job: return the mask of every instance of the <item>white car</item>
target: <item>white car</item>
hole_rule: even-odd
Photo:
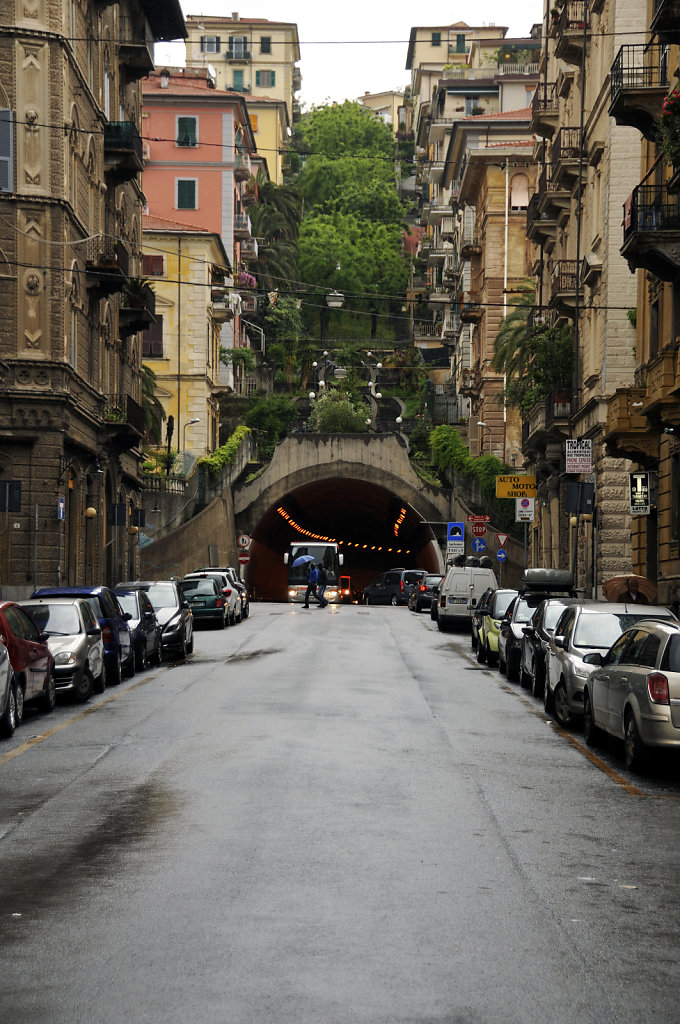
[[[228,625],[233,625],[242,620],[242,604],[239,590],[225,571],[216,569],[196,570],[186,575],[184,579],[210,578],[215,580],[220,588],[224,597],[227,614]]]

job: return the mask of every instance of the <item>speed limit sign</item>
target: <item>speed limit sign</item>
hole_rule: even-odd
[[[243,549],[248,549],[252,544],[251,537],[245,534],[241,534],[238,538],[238,546]]]

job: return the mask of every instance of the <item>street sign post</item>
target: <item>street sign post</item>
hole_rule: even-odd
[[[477,537],[473,540],[471,545],[474,552],[478,554],[484,551],[487,546],[486,541],[482,538]]]
[[[239,547],[243,549],[247,549],[251,547],[252,540],[250,536],[245,534],[240,534],[237,542]]]
[[[504,563],[507,559],[507,552],[503,549],[499,549],[497,552],[497,559],[500,563]]]
[[[534,522],[535,514],[535,498],[524,497],[515,499],[515,522]]]
[[[467,515],[467,523],[481,523],[479,522],[490,523],[491,519],[490,515]]]
[[[536,477],[522,474],[516,475],[506,475],[496,476],[496,498],[518,498],[531,497],[535,498],[536,494]]]
[[[238,560],[240,565],[248,565],[250,561],[250,555],[246,550],[241,550],[238,556]]]
[[[506,533],[497,533],[497,541],[499,549],[504,549],[510,534]]]
[[[476,522],[472,524],[471,531],[474,537],[484,537],[487,528],[486,523],[476,523]]]
[[[447,525],[447,561],[465,553],[464,534],[465,530],[465,526],[463,522],[449,522]]]

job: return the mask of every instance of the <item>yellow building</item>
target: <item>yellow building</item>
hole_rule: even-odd
[[[358,98],[358,102],[368,109],[372,110],[381,120],[390,127],[396,136],[399,129],[400,123],[399,109],[404,105],[404,93],[397,91],[386,91],[375,93],[366,92]]]
[[[155,294],[155,322],[144,332],[142,342],[142,359],[156,375],[158,397],[166,413],[165,436],[171,415],[173,431],[171,447],[198,457],[212,451],[219,445],[219,395],[221,391],[220,325],[233,317],[233,301],[226,284],[231,268],[219,234],[181,223],[147,215],[143,219],[143,257],[144,273]]]
[[[289,123],[294,123],[299,118],[299,107],[294,95],[301,89],[301,73],[296,65],[300,58],[298,31],[296,23],[271,21],[261,18],[242,17],[236,12],[229,17],[191,15],[186,18],[188,36],[186,44],[186,62],[188,66],[214,68],[216,88],[226,90],[233,90],[284,101],[287,107]]]
[[[253,173],[257,174],[256,162],[260,162],[265,178],[280,186],[284,181],[285,156],[289,146],[290,134],[290,124],[287,105],[283,100],[270,97],[248,95],[247,100],[247,109],[257,149],[256,157],[253,161]]]

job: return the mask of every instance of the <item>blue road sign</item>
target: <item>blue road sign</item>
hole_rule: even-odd
[[[464,523],[460,522],[449,522],[447,530],[447,541],[460,541],[464,540]]]
[[[501,549],[497,551],[497,559],[499,562],[503,562],[507,560],[507,553],[505,550]]]
[[[487,545],[486,541],[482,538],[475,538],[472,542],[472,549],[477,553],[483,552],[486,549]]]

